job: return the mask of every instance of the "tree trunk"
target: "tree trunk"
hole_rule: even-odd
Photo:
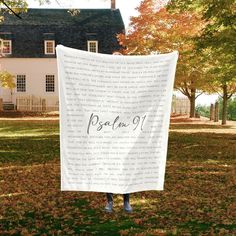
[[[227,94],[227,85],[224,85],[223,88],[223,100],[222,115],[222,125],[225,125],[227,120],[227,103],[228,99]]]
[[[195,117],[195,105],[196,93],[196,89],[191,89],[191,94],[189,100],[190,98],[190,118],[191,118]]]
[[[215,105],[211,104],[210,109],[210,121],[214,120],[215,114],[214,113],[215,111],[214,106]]]
[[[217,102],[215,102],[215,111],[214,118],[214,122],[218,122],[219,120],[219,103]]]

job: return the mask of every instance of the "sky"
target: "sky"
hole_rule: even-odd
[[[48,4],[44,5],[39,5],[37,0],[29,0],[29,7],[58,8],[110,8],[111,4],[111,0],[51,0],[51,4],[49,6]],[[140,5],[141,0],[116,0],[116,8],[119,8],[126,28],[127,29],[129,25],[130,17],[138,15],[138,12],[134,9]],[[215,102],[218,97],[218,95],[211,95],[211,96],[203,94],[196,99],[196,104],[206,105],[210,105],[210,104]],[[179,92],[175,92],[175,94],[179,97],[186,97]]]

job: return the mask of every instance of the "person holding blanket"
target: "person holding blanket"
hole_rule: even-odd
[[[123,201],[124,207],[124,211],[129,212],[129,213],[132,212],[132,207],[131,207],[129,202],[130,196],[130,195],[128,192],[127,194],[123,194]],[[107,203],[105,207],[105,211],[110,212],[112,212],[113,204],[113,193],[106,193],[107,201]],[[113,55],[122,55],[122,54],[118,52],[114,52]]]

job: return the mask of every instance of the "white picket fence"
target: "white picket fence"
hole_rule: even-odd
[[[38,96],[31,95],[27,96],[17,96],[16,99],[16,109],[20,111],[58,111],[59,109],[59,104],[58,97],[54,96],[40,97]]]
[[[190,103],[189,99],[185,98],[179,98],[173,97],[172,102],[171,113],[174,114],[189,114],[190,112]]]
[[[52,96],[42,97],[31,95],[27,96],[17,96],[16,100],[16,104],[17,110],[24,111],[59,111],[59,101],[57,96]],[[190,112],[190,103],[188,99],[184,98],[179,98],[173,97],[172,102],[171,113],[174,114],[189,114]]]

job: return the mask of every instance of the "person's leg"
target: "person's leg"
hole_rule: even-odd
[[[113,204],[113,193],[106,193],[107,201],[107,203],[105,207],[105,211],[110,212],[112,212]]]
[[[123,194],[124,206],[124,210],[128,212],[132,212],[132,207],[131,207],[129,202],[130,196],[130,195],[128,192],[127,194]]]
[[[109,202],[113,202],[113,193],[106,193],[108,203]]]

